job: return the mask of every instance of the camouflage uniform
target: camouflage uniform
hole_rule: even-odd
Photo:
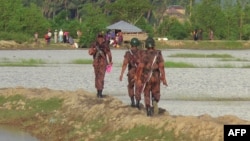
[[[139,49],[135,48],[135,49],[127,51],[124,56],[123,64],[122,68],[121,77],[120,75],[120,80],[122,80],[122,78],[121,78],[126,68],[127,67],[128,67],[128,71],[127,75],[128,79],[128,85],[127,85],[129,97],[131,98],[131,106],[134,107],[136,106],[134,101],[134,97],[135,97],[138,105],[137,106],[139,109],[139,102],[141,99],[141,95],[135,92],[136,90],[134,77],[135,77],[137,67],[139,63],[140,52],[142,52]]]
[[[140,63],[137,70],[136,75],[136,80],[138,85],[141,85],[141,92],[145,93],[144,94],[144,100],[147,113],[148,116],[152,116],[153,112],[151,105],[151,100],[154,109],[154,113],[158,115],[158,107],[157,103],[159,102],[160,98],[160,82],[162,81],[164,85],[168,86],[167,85],[167,84],[164,67],[164,60],[160,50],[155,50],[153,45],[152,47],[150,47],[141,54]],[[153,44],[154,46],[154,40],[153,42],[152,40]],[[152,75],[149,74],[152,72]],[[142,87],[145,86],[144,88]]]
[[[91,45],[90,49],[89,50],[89,54],[92,55],[93,55],[93,64],[95,76],[95,86],[97,90],[97,96],[101,98],[102,96],[102,91],[104,88],[104,80],[106,71],[106,67],[108,64],[107,58],[108,59],[110,60],[108,61],[112,63],[112,58],[111,51],[107,43],[103,40],[102,43],[100,43],[97,41]],[[103,36],[99,35],[98,34],[98,38],[103,38]]]
[[[156,50],[148,51],[149,50],[145,51],[143,55],[142,63],[144,64],[144,66],[141,79],[142,79],[142,82],[145,83],[147,78],[149,77],[149,73],[155,56],[157,55],[156,59],[152,67],[153,72],[151,77],[147,83],[146,83],[144,91],[144,98],[146,107],[149,107],[150,105],[150,93],[151,93],[154,100],[158,102],[160,99],[160,76],[159,63],[162,62],[164,63],[163,57],[162,56],[161,51]]]

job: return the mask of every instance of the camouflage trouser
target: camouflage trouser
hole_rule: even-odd
[[[154,100],[158,102],[160,99],[160,72],[158,71],[154,71],[156,72],[153,72],[152,76],[148,83],[147,82],[144,90],[144,97],[145,105],[146,107],[150,107],[151,97],[154,98]],[[150,95],[151,93],[151,96]]]
[[[135,68],[131,68],[128,72],[127,77],[128,75],[128,85],[127,85],[129,97],[131,97],[135,96],[135,82],[134,78],[136,69]]]
[[[106,70],[106,66],[104,65],[94,65],[95,80],[95,86],[97,90],[103,90],[104,86],[104,81]]]

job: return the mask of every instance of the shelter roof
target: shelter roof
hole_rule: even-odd
[[[139,28],[134,25],[131,24],[122,20],[106,27],[107,29],[114,30],[121,30],[123,32],[142,32],[142,29]]]

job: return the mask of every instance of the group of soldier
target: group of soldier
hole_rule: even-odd
[[[141,99],[141,95],[144,94],[144,102],[147,116],[151,116],[159,114],[158,104],[160,97],[160,85],[161,81],[165,86],[169,85],[167,83],[166,76],[164,68],[164,59],[162,55],[160,50],[155,50],[155,42],[152,37],[148,37],[145,42],[146,50],[139,49],[140,41],[136,38],[132,38],[130,42],[131,47],[125,53],[121,72],[119,80],[122,81],[125,70],[128,68],[128,74],[127,72],[128,82],[127,88],[128,90],[128,94],[131,100],[131,106],[136,108],[141,109],[140,104]],[[102,91],[104,87],[104,79],[106,71],[106,67],[109,65],[112,65],[112,56],[111,51],[108,45],[105,40],[104,36],[98,33],[97,39],[90,47],[88,51],[89,55],[93,55],[93,64],[95,76],[95,86],[97,90],[97,98],[103,98]]]

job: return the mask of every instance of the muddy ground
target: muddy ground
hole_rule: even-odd
[[[37,114],[29,119],[11,120],[5,123],[5,124],[17,127],[30,133],[40,139],[46,141],[51,141],[70,140],[75,141],[84,139],[86,141],[92,141],[104,132],[114,132],[120,130],[129,130],[139,125],[151,126],[164,131],[169,131],[173,130],[176,136],[187,135],[193,140],[206,141],[204,140],[217,141],[223,141],[223,124],[249,124],[249,121],[242,120],[234,116],[222,116],[217,118],[213,118],[209,115],[195,116],[172,116],[164,109],[160,109],[160,114],[152,117],[147,117],[144,109],[139,110],[124,104],[114,97],[108,96],[102,99],[98,99],[96,95],[83,90],[71,91],[52,90],[46,88],[36,89],[17,87],[19,88],[0,88],[0,95],[9,96],[19,94],[29,98],[49,99],[50,98],[55,97],[64,99],[62,109],[53,112],[48,114]],[[96,131],[94,131],[91,127],[87,127],[84,125],[96,119],[100,121],[100,116],[103,122],[103,126]],[[1,109],[6,109],[10,106],[1,106]],[[74,136],[68,135],[74,130]],[[19,110],[28,110],[30,109],[25,109],[19,108]],[[30,124],[21,124],[28,122]],[[21,105],[25,105],[24,101]],[[82,127],[86,128],[83,130]]]

